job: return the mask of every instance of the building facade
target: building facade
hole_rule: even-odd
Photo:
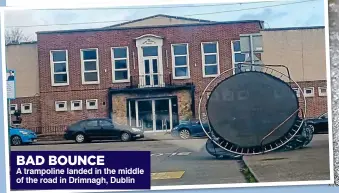
[[[13,111],[16,104],[18,108],[24,109],[21,103],[31,104],[31,112],[23,116],[23,126],[45,133],[62,131],[64,126],[82,119],[100,117],[109,117],[119,124],[128,124],[134,126],[141,126],[147,131],[162,131],[172,128],[182,120],[193,118],[197,118],[199,110],[199,101],[205,88],[214,77],[244,61],[244,56],[240,51],[240,34],[263,33],[264,53],[260,56],[265,63],[271,63],[272,59],[277,58],[282,64],[286,62],[274,56],[270,57],[274,51],[274,39],[279,37],[272,31],[263,30],[263,21],[217,22],[160,15],[99,29],[37,32],[37,42],[30,47],[31,54],[27,57],[35,56],[35,60],[31,60],[29,68],[38,73],[36,77],[27,76],[35,86],[26,97],[20,95],[18,99],[12,101]],[[18,52],[24,52],[24,48],[15,51],[10,44],[7,48],[8,68],[20,69],[21,61],[9,62],[10,58],[15,58]],[[311,78],[306,80],[296,80],[305,84],[305,88],[311,87],[307,84],[315,84]],[[326,86],[326,78],[315,82],[323,85],[322,80]],[[319,100],[313,99],[313,105],[316,109]],[[298,69],[292,69],[294,74],[299,75]],[[207,90],[207,97],[214,85]],[[16,75],[26,77],[23,72]],[[19,56],[27,60],[25,54]],[[283,45],[276,52],[281,52]],[[236,72],[230,71],[227,76]],[[320,51],[325,48],[316,47]],[[23,84],[30,82],[22,80]],[[320,110],[308,116],[317,114]],[[22,89],[19,85],[16,90]],[[291,61],[288,65],[295,63]]]

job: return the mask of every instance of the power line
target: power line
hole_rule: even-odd
[[[233,12],[250,10],[266,8],[283,6],[288,5],[297,4],[314,1],[318,1],[316,0],[304,0],[306,1],[301,1],[288,3],[273,5],[264,6],[258,7],[247,8],[230,10],[214,12],[201,13],[197,14],[192,14],[181,16],[179,17],[185,17],[196,16],[207,15],[216,14]],[[134,21],[132,20],[116,20],[112,21],[103,21],[91,22],[73,23],[69,23],[49,24],[33,25],[15,26],[8,26],[4,28],[23,28],[34,27],[53,26],[60,26],[75,25],[79,25],[98,24],[104,23],[121,22],[125,22]]]
[[[241,5],[244,4],[249,4],[268,3],[275,3],[275,1],[271,1],[273,0],[269,1],[263,1],[255,2],[237,3],[224,3],[216,4],[212,4],[188,5],[183,5],[165,6],[159,6],[141,7],[105,7],[87,8],[72,8],[54,9],[34,9],[37,10],[50,10],[54,11],[67,10],[80,10],[78,11],[86,10],[84,11],[93,10],[137,10],[142,9],[140,10],[149,9],[175,8],[186,8],[205,7],[226,6],[229,6],[237,4]]]

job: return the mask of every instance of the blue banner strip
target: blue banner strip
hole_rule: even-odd
[[[10,181],[12,190],[47,190],[56,189],[60,190],[81,189],[112,189],[116,190],[131,189],[135,190],[142,189],[150,189],[151,183],[151,170],[150,151],[96,151],[94,152],[82,151],[13,151],[10,154]]]

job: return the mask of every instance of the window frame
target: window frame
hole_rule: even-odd
[[[303,95],[304,93],[304,97],[314,97],[315,96],[314,91],[315,91],[314,87],[306,87],[305,86],[304,91]],[[312,90],[312,94],[307,94],[306,91],[307,89],[311,89]]]
[[[318,87],[318,96],[327,96],[327,87],[325,86],[321,86],[323,87]],[[321,89],[326,89],[326,92],[325,93],[321,92]]]
[[[32,103],[22,103],[21,106],[21,113],[24,114],[31,114],[32,112],[32,107],[33,109]],[[25,110],[25,106],[29,105],[27,106],[29,106],[29,110]]]
[[[50,63],[51,79],[51,85],[54,86],[68,86],[70,81],[69,78],[69,71],[68,54],[68,50],[66,49],[62,50],[50,50]],[[57,74],[65,74],[65,72],[59,73],[61,72],[57,73],[54,72],[54,68],[56,63],[66,63],[66,68],[67,82],[65,83],[55,83],[54,75]],[[59,52],[61,51],[65,51],[66,55],[66,61],[60,61],[54,62],[53,59],[53,52]]]
[[[85,49],[80,49],[81,67],[81,72],[82,84],[85,85],[96,84],[100,84],[100,77],[99,60],[99,53],[98,48],[83,48]],[[96,60],[91,59],[91,60],[84,60],[84,57],[83,53],[84,51],[88,51],[90,50],[96,50]],[[85,73],[91,73],[89,72],[97,72],[97,81],[85,81]],[[85,71],[85,62],[88,61],[86,62],[96,61],[96,69],[95,71],[93,70],[89,71]]]
[[[175,79],[179,80],[184,79],[190,79],[190,70],[189,53],[189,44],[187,43],[174,43],[176,44],[171,44],[171,51],[172,67],[172,78]],[[186,45],[186,51],[187,51],[186,55],[175,55],[174,52],[174,47],[179,45]],[[186,58],[186,65],[184,66],[175,66],[175,57],[178,56],[185,56]],[[178,76],[180,77],[175,76],[175,69],[182,67],[187,67],[187,76]]]
[[[72,100],[71,103],[71,110],[74,111],[79,111],[83,109],[83,105],[82,100]],[[75,107],[74,104],[75,103],[78,102],[80,103],[80,106],[79,107]]]
[[[207,78],[216,77],[220,75],[220,69],[219,52],[219,45],[218,41],[213,41],[211,42],[201,42],[201,52],[202,62],[202,66],[203,78]],[[210,75],[206,75],[205,68],[206,64],[205,63],[205,56],[207,55],[216,55],[217,69],[217,74]],[[204,51],[204,44],[216,44],[216,50],[217,52],[212,54],[212,53],[205,54]],[[215,66],[215,64],[209,64],[206,66]]]
[[[67,111],[68,107],[67,109],[67,101],[55,101],[55,111],[60,112],[62,112]],[[58,105],[59,104],[61,103],[64,103],[64,108],[59,108]]]
[[[297,88],[291,88],[295,91],[297,91],[296,95],[299,99],[301,92],[301,90],[300,89],[296,87]]]
[[[111,55],[112,73],[112,82],[115,83],[126,83],[130,82],[130,75],[129,52],[129,47],[127,46],[123,46],[119,47],[111,47]],[[126,48],[126,58],[117,58],[117,60],[114,56],[114,49],[118,49],[119,48]],[[116,80],[115,77],[115,72],[118,71],[126,71],[127,69],[127,79],[121,80]],[[125,59],[126,61],[127,68],[125,69],[115,69],[115,61],[118,60],[122,60]]]
[[[235,59],[235,54],[245,54],[240,51],[235,51],[234,48],[234,42],[240,42],[240,40],[231,40],[231,45],[232,61],[233,75],[237,73],[235,73],[236,69],[236,65],[238,64],[245,63],[246,61],[246,53],[245,56],[245,61],[243,62],[236,62]]]
[[[98,99],[86,99],[86,109],[89,110],[97,110],[98,108]],[[97,102],[96,103],[95,107],[92,107],[88,104],[93,101]]]
[[[9,112],[12,116],[15,112],[16,111],[18,110],[18,105],[16,104],[10,104],[9,108]],[[14,107],[15,109],[13,112],[11,109],[11,107]]]

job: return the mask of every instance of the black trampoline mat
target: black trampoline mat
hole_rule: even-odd
[[[255,147],[260,146],[263,138],[275,128],[294,113],[299,107],[297,96],[292,88],[288,84],[269,74],[261,72],[245,72],[233,75],[217,85],[211,93],[207,103],[207,112],[211,127],[219,136],[232,143],[241,147]],[[280,139],[291,129],[294,124],[298,114],[296,113],[261,144],[264,145]]]

